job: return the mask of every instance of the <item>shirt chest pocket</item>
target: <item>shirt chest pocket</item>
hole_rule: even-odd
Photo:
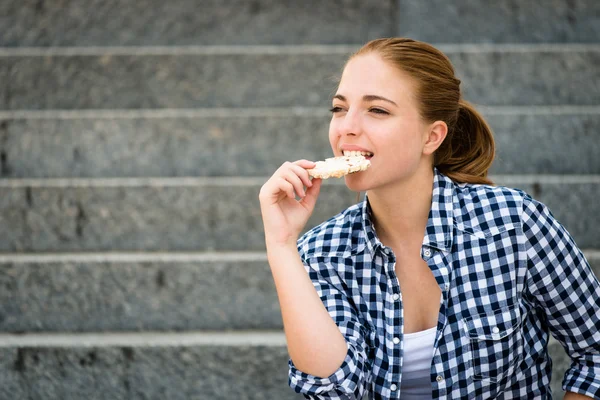
[[[516,366],[523,356],[523,338],[521,329],[522,316],[520,306],[487,314],[480,314],[464,319],[464,329],[469,348],[471,364],[473,369],[473,377],[477,380],[489,380],[493,382],[500,382],[513,373]]]

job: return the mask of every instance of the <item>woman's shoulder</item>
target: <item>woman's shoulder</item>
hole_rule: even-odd
[[[498,201],[512,201],[521,202],[526,198],[530,197],[528,193],[524,190],[507,186],[496,185],[461,183],[455,183],[459,197],[468,198],[475,200],[480,199],[488,199]]]
[[[528,209],[528,204],[535,200],[524,190],[505,186],[496,186],[481,184],[456,184],[456,193],[454,209],[455,222],[466,226],[483,230],[496,228],[503,229],[521,225],[524,212]]]

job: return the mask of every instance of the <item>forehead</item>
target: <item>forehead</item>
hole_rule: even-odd
[[[414,85],[412,80],[407,74],[391,64],[385,61],[378,55],[374,53],[356,56],[348,62],[343,71],[337,93],[343,95],[347,98],[357,97],[358,98],[367,95],[379,95],[393,100],[397,102],[402,102],[411,101],[414,91]]]

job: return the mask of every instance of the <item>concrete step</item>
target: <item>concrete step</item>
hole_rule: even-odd
[[[95,110],[83,111],[18,111],[0,112],[0,175],[4,178],[123,177],[224,176],[266,176],[276,170],[284,161],[305,158],[316,160],[332,156],[328,138],[329,113],[324,108],[156,110],[118,111]],[[485,107],[481,110],[494,131],[497,144],[497,157],[492,172],[500,174],[523,173],[564,174],[600,174],[600,106],[575,107]]]
[[[204,0],[200,3],[193,0],[172,0],[167,3],[149,0],[140,0],[133,2],[125,0],[89,1],[84,3],[71,0],[57,2],[42,2],[11,0],[4,0],[0,6],[0,23],[4,28],[0,41],[0,46],[133,46],[206,45],[301,44],[340,44],[361,43],[373,38],[393,36],[396,29],[396,0],[379,1],[375,3],[356,0],[341,0],[333,4],[316,0],[307,0],[300,2],[283,2],[276,0],[231,0],[224,2],[217,0]]]
[[[480,0],[461,0],[450,3],[440,0],[417,2],[402,0],[388,0],[375,3],[345,0],[333,6],[316,0],[288,3],[271,0],[220,2],[216,0],[203,1],[201,6],[191,0],[173,0],[168,4],[147,0],[132,2],[122,0],[77,2],[43,3],[4,0],[0,6],[1,23],[7,28],[0,40],[0,46],[120,46],[234,44],[339,44],[362,43],[371,38],[401,35],[436,43],[465,43],[486,42],[504,43],[541,42],[576,43],[597,42],[600,35],[599,19],[600,8],[595,0],[554,0],[542,8],[531,2],[515,2],[511,0],[499,0],[482,8]]]
[[[132,251],[136,250],[163,251],[251,251],[264,249],[263,230],[258,198],[260,188],[268,178],[168,178],[94,179],[46,179],[0,180],[0,251],[9,252],[84,251]],[[495,177],[497,184],[521,188],[548,205],[555,215],[570,231],[581,248],[599,248],[600,226],[600,204],[597,199],[600,188],[600,175],[502,175]],[[356,201],[356,194],[348,190],[341,180],[325,182],[315,211],[308,223],[307,228],[322,222]]]
[[[203,107],[253,107],[328,106],[344,62],[354,46],[241,46],[237,47],[147,48],[120,48],[0,49],[0,110],[80,109],[194,108]],[[448,45],[441,48],[452,60],[463,83],[464,98],[477,104],[518,106],[533,105],[599,105],[600,94],[600,45],[500,45],[456,46]]]
[[[545,2],[543,7],[532,1],[519,2],[512,0],[499,0],[484,4],[479,0],[457,0],[450,2],[442,0],[414,1],[408,0],[398,0],[398,35],[434,43],[537,43],[541,42],[560,43],[598,43],[600,39],[600,3],[595,0],[553,0]]]
[[[0,255],[0,332],[20,333],[29,332],[107,332],[272,329],[279,330],[283,329],[277,296],[265,253],[151,253],[11,254]],[[596,276],[600,277],[600,250],[583,250]]]
[[[60,399],[65,400],[98,399],[148,400],[231,399],[302,399],[287,386],[287,353],[284,334],[269,332],[250,332],[232,335],[224,332],[209,334],[161,334],[101,335],[19,336],[12,340],[3,336],[0,340],[0,399]]]
[[[25,335],[14,337],[0,336],[0,400],[24,399],[39,400],[51,398],[69,400],[94,399],[158,399],[186,400],[191,399],[302,399],[287,386],[287,352],[283,333],[256,332],[234,334],[212,333],[165,335],[142,334],[101,336],[91,335]],[[571,361],[558,342],[551,338],[549,345],[550,354],[554,362],[551,385],[556,398],[562,398],[561,380]]]
[[[84,254],[0,255],[0,332],[69,332],[174,330],[283,329],[274,283],[264,253],[184,253]]]

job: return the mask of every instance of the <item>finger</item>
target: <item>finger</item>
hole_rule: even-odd
[[[297,172],[292,169],[289,170],[283,173],[282,177],[287,181],[292,184],[295,191],[298,195],[300,197],[304,197],[305,193],[303,183],[301,179],[296,173]]]
[[[306,196],[302,199],[301,203],[309,209],[313,209],[315,205],[319,195],[322,184],[322,179],[318,178],[315,178],[311,181],[313,182],[313,186],[309,188],[306,192]]]
[[[301,180],[305,187],[311,187],[312,183],[309,175],[307,170],[298,165],[292,165],[291,168]]]
[[[292,163],[295,165],[297,165],[303,168],[308,169],[314,168],[315,164],[315,162],[303,159],[302,160],[298,160]]]
[[[290,182],[283,177],[279,177],[281,178],[278,181],[278,185],[279,191],[286,193],[289,198],[295,199],[294,187],[293,186]]]

